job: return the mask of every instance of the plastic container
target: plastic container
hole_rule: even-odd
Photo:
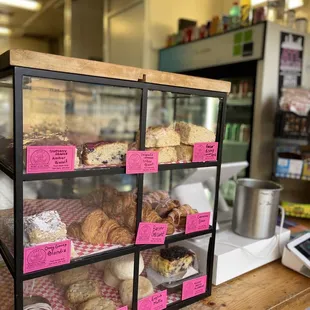
[[[241,11],[241,26],[248,26],[250,23],[250,19],[251,5],[251,1],[249,0],[242,0],[240,1]]]
[[[308,19],[304,18],[299,18],[295,20],[295,22],[296,30],[303,33],[307,33],[308,27]]]
[[[231,25],[232,29],[239,28],[240,26],[241,9],[237,1],[236,0],[233,4],[232,8],[230,10],[229,15],[231,16],[232,20],[232,21]]]

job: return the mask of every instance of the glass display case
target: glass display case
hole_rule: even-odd
[[[73,309],[139,309],[179,309],[211,294],[212,272],[222,146],[226,109],[226,99],[231,83],[108,64],[16,50],[2,56],[0,91],[1,114],[0,119],[1,167],[0,206],[0,253],[6,265],[0,275],[0,283],[11,273],[14,284],[14,302],[12,298],[12,287],[7,286],[1,293],[3,310],[16,309],[39,303],[45,304],[46,309],[68,310]],[[195,196],[184,180],[195,170],[201,167],[216,167],[215,193],[213,211]],[[139,173],[130,171],[134,167]],[[148,165],[153,167],[149,174]],[[188,112],[190,106],[194,112]]]

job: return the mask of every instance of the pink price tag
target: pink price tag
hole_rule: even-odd
[[[68,240],[63,241],[45,244],[27,248],[24,249],[24,273],[27,273],[48,268],[52,267],[66,264],[70,263],[71,253],[71,242],[72,241]]]
[[[128,306],[123,306],[125,307],[118,308],[118,310],[128,310]]]
[[[167,231],[168,225],[164,223],[151,223],[146,222],[142,223],[139,223],[139,225],[135,244],[164,244]]]
[[[167,290],[164,290],[142,299],[138,301],[138,310],[161,310],[166,308],[167,306]]]
[[[158,171],[158,152],[154,151],[128,151],[126,155],[126,174],[130,174],[151,173],[157,173]]]
[[[183,283],[182,292],[182,300],[183,300],[202,294],[206,292],[206,288],[207,276],[201,276],[201,277],[193,279],[186,281]]]
[[[74,170],[75,154],[76,150],[75,146],[27,146],[27,163],[26,172],[29,173],[61,172],[72,171]]]
[[[210,212],[202,212],[204,213],[200,213],[189,215],[188,214],[186,218],[186,222],[185,233],[187,234],[191,233],[205,230],[209,229],[210,217]]]
[[[201,162],[216,161],[217,159],[218,146],[218,142],[211,142],[207,143],[196,143],[194,144],[193,157],[193,162]]]

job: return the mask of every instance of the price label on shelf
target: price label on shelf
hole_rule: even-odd
[[[138,310],[161,310],[166,308],[167,306],[167,290],[164,290],[142,299],[138,301]]]
[[[27,160],[26,173],[40,173],[61,172],[74,171],[75,156],[76,148],[73,146],[27,146]]]
[[[26,248],[24,250],[24,273],[27,273],[48,268],[52,267],[66,264],[70,263],[71,253],[71,240],[63,240],[65,241],[54,242]]]
[[[207,276],[201,276],[201,277],[189,280],[184,282],[182,288],[182,300],[185,300],[192,297],[205,293],[206,291]]]
[[[193,155],[193,162],[204,162],[215,161],[217,160],[218,146],[218,142],[210,142],[206,143],[196,143],[194,144]]]
[[[151,173],[157,173],[158,171],[158,152],[154,151],[128,151],[126,155],[126,174],[130,174]]]
[[[185,232],[187,234],[191,233],[205,230],[209,229],[210,219],[210,212],[202,212],[204,213],[199,213],[195,214],[187,215],[186,219],[186,223]]]
[[[167,231],[168,225],[164,223],[154,223],[142,222],[144,223],[139,223],[139,225],[136,240],[136,244],[164,244]]]

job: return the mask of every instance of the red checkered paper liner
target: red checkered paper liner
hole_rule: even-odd
[[[53,309],[54,310],[67,310],[71,309],[65,298],[65,289],[55,284],[53,280],[53,276],[51,275],[32,280],[24,281],[24,296],[41,296],[47,299],[50,303]],[[11,310],[14,301],[13,296],[13,292],[14,288],[13,284],[13,280],[7,268],[3,266],[0,270],[0,297],[1,303],[0,310]],[[90,279],[98,282],[100,287],[101,293],[103,297],[114,301],[117,307],[121,307],[122,305],[118,290],[107,285],[103,281],[103,272],[98,270],[91,266],[90,269]],[[175,302],[181,299],[181,292],[178,293],[168,294],[168,304]],[[152,252],[150,249],[142,253],[146,267],[149,263],[151,258]],[[155,288],[154,293],[160,292]],[[145,277],[145,271],[141,274]]]

